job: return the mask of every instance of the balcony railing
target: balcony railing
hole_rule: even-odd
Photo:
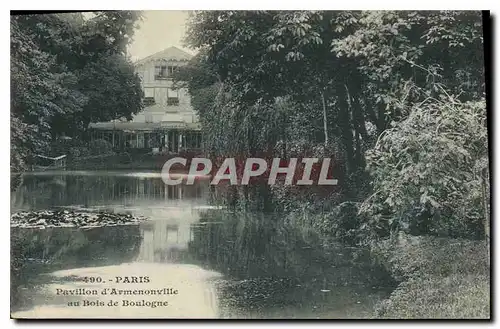
[[[172,78],[166,75],[155,75],[155,80],[167,80]]]

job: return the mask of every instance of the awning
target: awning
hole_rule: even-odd
[[[56,157],[52,157],[36,154],[35,156],[39,158],[46,159],[54,161],[56,160],[60,160],[64,158],[66,158],[67,155],[61,155]]]
[[[126,130],[131,131],[144,131],[165,130],[169,129],[190,130],[200,130],[200,125],[197,123],[190,123],[174,121],[163,121],[161,122],[148,123],[142,122],[107,122],[91,123],[89,126],[90,129],[111,131],[115,130],[124,131]]]

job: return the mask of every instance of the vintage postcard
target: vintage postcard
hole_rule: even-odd
[[[10,13],[11,53],[11,167],[11,318],[21,319],[490,319],[490,169],[488,147],[488,82],[489,12],[471,11],[134,11]]]

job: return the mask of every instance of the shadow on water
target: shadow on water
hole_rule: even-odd
[[[136,206],[140,207],[151,201],[156,206],[174,205],[177,200],[203,200],[207,192],[206,184],[197,184],[190,186],[168,186],[164,184],[159,174],[146,172],[140,173],[114,172],[45,172],[43,173],[34,173],[23,175],[22,182],[11,195],[11,206],[14,211],[47,209],[52,208],[74,206],[86,207],[94,209],[101,208]]]
[[[221,311],[221,315],[227,317],[267,318],[284,317],[290,318],[361,317],[370,317],[374,304],[388,291],[372,284],[378,278],[369,263],[360,261],[362,250],[347,247],[340,244],[328,244],[312,231],[287,224],[278,214],[238,214],[219,211],[202,213],[200,224],[192,226],[193,238],[189,245],[190,251],[202,265],[224,274],[227,279],[218,285]]]
[[[149,217],[150,221],[138,225],[105,227],[88,229],[62,228],[31,229],[11,228],[12,274],[12,311],[30,309],[37,303],[50,303],[45,295],[36,299],[37,291],[63,278],[50,275],[56,271],[68,269],[76,273],[82,273],[82,268],[97,268],[101,271],[126,269],[125,263],[139,270],[147,264],[158,264],[157,270],[171,272],[159,275],[174,279],[182,281],[184,276],[189,276],[188,287],[205,286],[204,280],[215,287],[211,304],[216,305],[215,317],[226,318],[365,318],[372,314],[374,304],[388,294],[387,289],[373,286],[373,268],[362,256],[362,251],[334,243],[328,243],[309,229],[288,223],[277,214],[249,213],[233,213],[223,210],[209,209],[206,182],[200,182],[193,186],[166,186],[158,176],[138,173],[132,175],[88,174],[63,174],[27,175],[13,194],[11,203],[13,211],[47,209],[60,207],[83,208],[95,211],[105,210]],[[185,314],[190,314],[191,303],[188,298],[183,305]],[[220,274],[208,278],[201,271]],[[71,278],[65,278],[65,285],[71,285]],[[173,317],[175,308],[170,308]]]

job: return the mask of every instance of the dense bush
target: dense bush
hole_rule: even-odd
[[[113,147],[111,143],[105,140],[99,139],[90,142],[89,146],[90,154],[93,155],[105,155],[113,153]]]
[[[320,220],[317,221],[316,226],[319,230],[321,232],[335,238],[344,243],[354,245],[360,242],[359,229],[362,222],[362,217],[358,213],[358,207],[357,203],[351,202],[343,202],[328,212],[322,215]]]
[[[90,151],[88,147],[79,146],[77,147],[71,147],[69,150],[69,156],[74,159],[76,158],[85,157],[90,155]]]
[[[489,198],[483,194],[483,188],[487,183],[488,155],[485,101],[461,103],[448,96],[444,96],[440,99],[431,99],[416,105],[411,109],[407,119],[395,124],[380,136],[374,148],[367,152],[367,166],[372,178],[373,194],[363,205],[361,211],[369,215],[370,220],[366,225],[370,228],[386,226],[395,231],[402,229],[416,235],[426,234],[457,237],[481,238],[483,233],[483,221],[488,215],[483,202]]]

